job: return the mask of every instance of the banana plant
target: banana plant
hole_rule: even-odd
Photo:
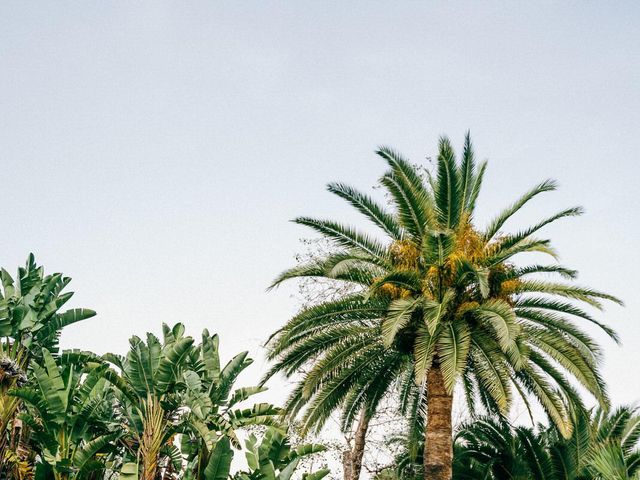
[[[45,276],[43,267],[37,265],[34,256],[30,254],[24,267],[19,268],[16,280],[4,269],[0,269],[0,281],[2,285],[0,296],[0,337],[9,338],[4,344],[5,349],[12,347],[10,351],[16,355],[24,348],[29,354],[22,353],[21,363],[26,363],[30,356],[40,357],[42,348],[57,354],[59,337],[62,329],[67,326],[94,316],[96,311],[83,308],[77,308],[61,312],[60,309],[73,297],[73,292],[62,293],[63,289],[70,283],[71,279],[59,273]]]
[[[123,412],[126,435],[125,442],[127,449],[124,460],[123,471],[130,478],[133,463],[139,465],[140,480],[155,480],[158,472],[169,467],[172,462],[179,469],[182,461],[181,454],[174,444],[174,437],[182,431],[184,406],[181,398],[186,388],[184,377],[187,361],[193,349],[194,339],[184,335],[185,329],[183,324],[176,324],[172,329],[163,324],[163,342],[154,335],[148,332],[146,342],[134,335],[130,340],[130,349],[125,357],[107,353],[103,358],[118,368],[119,373],[111,369],[105,370],[102,374],[115,385],[118,393],[119,407]]]
[[[255,435],[251,434],[245,443],[248,470],[238,472],[233,476],[233,480],[290,480],[297,470],[302,460],[314,454],[325,451],[325,446],[314,444],[304,444],[293,447],[286,436],[276,428],[268,428],[259,443]],[[302,480],[320,480],[330,472],[326,467],[315,471],[302,474]],[[219,476],[216,480],[223,480]]]
[[[276,416],[281,411],[269,403],[258,403],[244,409],[237,406],[254,395],[267,390],[263,387],[245,387],[234,389],[234,384],[240,373],[254,362],[248,356],[248,352],[242,352],[233,357],[225,366],[221,367],[218,335],[212,335],[205,329],[202,334],[202,343],[192,350],[184,377],[186,388],[183,398],[189,412],[186,423],[188,429],[182,437],[182,451],[187,455],[188,463],[187,470],[196,478],[212,479],[210,472],[218,459],[221,440],[238,449],[242,446],[235,430],[245,427],[259,425],[285,429]]]
[[[39,454],[41,461],[36,467],[36,478],[52,478],[56,480],[73,480],[88,479],[92,473],[105,468],[103,461],[106,453],[113,451],[115,441],[123,434],[114,415],[113,404],[114,400],[113,391],[103,374],[109,365],[98,363],[95,355],[84,352],[72,351],[63,353],[57,361],[47,349],[42,349],[40,361],[32,363],[33,379],[26,385],[12,390],[9,394],[24,401],[26,408],[19,418],[31,431],[31,442]]]
[[[19,452],[11,452],[7,450],[12,439],[16,438],[16,416],[20,409],[21,399],[7,394],[11,389],[24,383],[32,359],[40,360],[43,347],[53,354],[57,354],[59,336],[64,327],[96,315],[93,310],[79,308],[62,311],[62,307],[72,298],[73,292],[62,292],[71,279],[59,273],[45,276],[43,267],[36,265],[35,258],[32,253],[28,258],[24,267],[19,268],[15,279],[4,269],[0,269],[0,343],[0,477],[5,469],[5,460],[12,462],[21,461]]]

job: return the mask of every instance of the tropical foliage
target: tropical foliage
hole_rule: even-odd
[[[70,280],[58,274],[45,277],[31,255],[26,267],[19,269],[17,286],[3,269],[2,276],[4,288],[0,324],[5,336],[0,346],[0,397],[3,416],[3,469],[0,478],[22,479],[87,480],[110,478],[155,480],[159,479],[222,480],[233,477],[288,480],[297,472],[299,460],[323,450],[315,445],[290,446],[286,436],[287,426],[282,420],[279,409],[268,403],[245,404],[251,397],[264,391],[265,387],[235,387],[237,377],[253,362],[243,351],[224,364],[220,358],[218,337],[205,330],[199,343],[185,333],[184,325],[162,326],[162,340],[149,332],[144,339],[132,336],[126,356],[107,353],[102,356],[78,350],[58,351],[60,331],[67,325],[94,315],[92,310],[76,309],[60,313],[59,309],[73,295],[60,293]],[[259,468],[249,462],[249,471],[231,472],[230,467],[234,449],[242,449],[242,438],[250,434],[246,443],[247,458],[259,458]],[[308,477],[317,480],[327,473],[321,469]]]
[[[33,386],[25,386],[13,391],[12,395],[23,400],[27,407],[20,417],[29,430],[32,447],[41,459],[36,468],[36,475],[41,478],[53,478],[57,480],[71,480],[87,478],[95,471],[105,471],[104,461],[115,451],[115,442],[122,434],[117,417],[113,414],[114,396],[102,374],[108,365],[91,366],[94,359],[94,355],[77,352],[66,352],[56,361],[48,350],[43,349],[42,360],[33,364]]]
[[[636,407],[621,407],[608,414],[597,408],[589,417],[584,416],[577,420],[573,435],[568,440],[559,436],[557,430],[540,425],[537,429],[521,426],[512,426],[503,419],[484,418],[465,425],[458,434],[454,473],[455,479],[483,479],[492,480],[509,479],[560,480],[623,480],[640,478],[640,417]]]
[[[574,431],[569,439],[563,438],[555,428],[539,424],[534,427],[512,424],[503,417],[480,417],[461,425],[455,437],[453,479],[461,480],[623,480],[640,478],[640,417],[637,407],[623,406],[607,413],[600,409],[595,409],[588,414],[576,419]],[[389,439],[390,443],[400,445],[399,453],[378,478],[410,480],[422,477],[422,457],[420,451],[415,449],[414,440],[406,435]]]
[[[390,209],[345,184],[331,183],[327,189],[347,201],[381,232],[383,239],[335,221],[302,217],[294,220],[332,241],[335,249],[323,257],[283,272],[273,286],[291,278],[318,277],[355,284],[357,293],[308,308],[290,320],[270,340],[270,356],[277,361],[272,371],[292,376],[303,366],[309,367],[285,407],[292,416],[306,408],[303,418],[307,425],[320,427],[333,410],[342,409],[344,427],[352,422],[358,409],[370,417],[378,395],[386,395],[393,380],[401,381],[400,393],[403,410],[426,412],[425,478],[451,479],[452,451],[451,414],[455,389],[459,385],[473,413],[481,406],[490,414],[506,415],[517,396],[527,405],[537,401],[564,438],[572,435],[574,414],[586,410],[573,382],[580,384],[605,409],[609,402],[599,368],[600,346],[575,320],[595,324],[616,341],[615,333],[592,316],[584,307],[602,308],[603,299],[620,303],[615,297],[572,282],[577,272],[556,263],[522,263],[522,254],[535,253],[558,258],[548,239],[537,237],[543,227],[564,218],[581,214],[579,206],[565,209],[515,233],[503,233],[504,225],[532,199],[557,187],[554,181],[544,181],[524,194],[482,228],[474,224],[474,213],[487,163],[477,165],[469,136],[458,161],[448,138],[441,138],[435,171],[426,175],[396,152],[384,147],[377,152],[390,168],[379,180],[389,199]],[[565,282],[546,279],[544,273],[564,278]]]
[[[257,480],[261,479],[284,480],[290,480],[300,462],[313,454],[323,452],[326,447],[315,444],[302,444],[292,448],[287,438],[276,429],[270,428],[259,442],[254,434],[246,440],[246,455],[248,470],[239,472],[234,476],[234,480]],[[316,471],[303,474],[302,480],[320,480],[328,474],[329,470],[324,467]]]
[[[328,246],[275,278],[272,288],[290,279],[312,279],[322,290],[308,296],[302,309],[266,340],[267,358],[273,362],[258,386],[236,387],[239,376],[253,363],[245,351],[222,363],[218,337],[205,329],[199,338],[187,335],[185,324],[162,325],[162,335],[132,336],[124,355],[59,349],[60,334],[68,326],[95,316],[95,311],[83,308],[63,309],[74,293],[64,291],[71,279],[58,273],[46,275],[31,254],[15,276],[0,270],[0,479],[107,480],[320,480],[329,474],[323,445],[307,443],[306,434],[318,435],[335,414],[349,444],[342,456],[344,480],[358,480],[364,470],[380,479],[463,480],[467,479],[612,480],[640,479],[640,413],[631,406],[612,410],[600,369],[603,350],[585,327],[594,326],[617,342],[617,334],[594,315],[607,301],[622,303],[612,295],[574,283],[577,272],[559,264],[550,240],[540,235],[548,224],[583,213],[579,207],[566,208],[516,232],[507,232],[508,223],[532,200],[557,187],[548,179],[526,192],[484,226],[477,221],[476,208],[487,164],[477,163],[469,135],[458,158],[448,138],[441,138],[433,170],[414,165],[389,147],[377,150],[387,167],[378,184],[386,199],[381,203],[343,183],[332,183],[327,188],[360,212],[369,225],[354,227],[332,220],[299,217],[296,222],[319,233]],[[391,405],[405,432],[386,440],[400,450],[394,461],[381,470],[364,464],[367,441],[382,411]],[[294,383],[282,410],[266,402],[253,403],[271,377],[282,374]],[[544,412],[545,422],[532,427],[508,423],[510,409],[516,401],[527,407],[533,425],[535,412]],[[454,433],[452,415],[455,398],[466,401],[468,422]]]
[[[71,280],[59,273],[45,276],[43,267],[37,265],[33,255],[29,255],[25,266],[19,268],[16,280],[4,269],[0,269],[0,278],[2,285],[0,296],[0,375],[0,476],[7,475],[18,478],[31,472],[27,458],[29,451],[25,446],[27,439],[18,416],[21,406],[20,398],[9,394],[13,388],[23,386],[27,381],[27,374],[34,360],[41,360],[45,350],[54,354],[58,352],[58,341],[62,329],[67,326],[94,316],[95,312],[89,309],[79,308],[62,311],[63,306],[73,297],[73,292],[62,292]]]

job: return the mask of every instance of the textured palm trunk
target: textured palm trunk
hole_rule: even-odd
[[[452,480],[452,473],[453,442],[452,431],[452,413],[453,397],[446,390],[442,373],[439,365],[434,365],[427,374],[427,420],[424,450],[424,472],[425,480]]]
[[[161,407],[158,399],[149,396],[145,404],[145,409],[143,421],[143,433],[140,442],[140,446],[139,450],[142,463],[142,471],[141,480],[155,480],[156,474],[158,467],[159,455],[162,444],[162,440],[165,426],[163,409]]]
[[[361,472],[365,446],[366,446],[366,437],[368,430],[370,418],[367,414],[365,409],[363,409],[360,416],[356,429],[353,449],[344,451],[342,460],[343,462],[343,476],[344,480],[358,480]]]
[[[351,480],[357,480],[359,479],[362,467],[362,463],[366,441],[366,435],[368,430],[370,419],[369,415],[366,413],[366,409],[363,407],[357,427],[354,442],[354,446],[352,454],[352,469]]]
[[[353,468],[352,451],[349,447],[349,449],[343,451],[342,457],[343,471],[343,480],[352,480]]]

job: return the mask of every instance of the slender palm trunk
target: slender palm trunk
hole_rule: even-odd
[[[447,393],[444,383],[442,372],[438,364],[434,364],[427,374],[427,420],[424,450],[424,472],[425,480],[452,480],[452,472],[453,442],[452,431],[452,414],[453,396]]]
[[[349,449],[344,450],[342,455],[343,473],[343,480],[352,480],[353,468],[352,452],[351,448],[347,448]]]
[[[366,441],[366,437],[368,430],[370,419],[365,408],[362,409],[356,429],[353,448],[343,451],[342,459],[343,469],[343,480],[358,480],[362,469],[362,463]]]
[[[359,479],[362,467],[362,463],[366,441],[366,436],[369,426],[370,418],[366,411],[363,407],[357,427],[354,440],[354,445],[351,457],[352,463],[351,480],[357,480]]]

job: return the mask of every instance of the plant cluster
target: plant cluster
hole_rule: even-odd
[[[1,272],[3,288],[0,304],[0,419],[0,478],[14,479],[95,480],[99,479],[182,480],[223,480],[230,478],[249,480],[289,480],[296,472],[300,459],[322,451],[319,445],[290,445],[286,436],[287,427],[278,408],[266,403],[245,404],[249,398],[265,390],[262,386],[235,388],[237,377],[253,362],[243,351],[225,364],[221,363],[217,336],[203,330],[200,342],[185,334],[185,325],[163,326],[162,340],[149,332],[145,338],[131,337],[127,354],[123,356],[109,353],[101,356],[87,351],[58,349],[58,339],[64,326],[92,317],[96,313],[86,309],[60,310],[73,294],[62,292],[71,279],[58,274],[46,275],[30,255],[25,267],[19,269],[16,282],[5,270]],[[235,451],[243,448],[242,429],[257,428],[260,440],[253,434],[244,441],[249,469],[232,473],[230,464]],[[317,480],[328,474],[326,469],[304,475]]]
[[[617,333],[595,317],[606,301],[621,304],[615,296],[574,283],[578,272],[560,264],[550,240],[540,235],[548,224],[583,213],[581,207],[566,208],[514,233],[504,228],[530,201],[557,188],[551,179],[536,185],[483,226],[476,221],[476,208],[487,164],[477,163],[469,135],[458,158],[448,138],[441,138],[433,172],[412,164],[389,147],[377,152],[388,168],[379,181],[387,202],[383,204],[343,183],[331,183],[327,189],[352,205],[379,234],[327,219],[300,217],[295,221],[318,232],[323,239],[308,243],[315,251],[298,257],[298,265],[277,276],[272,288],[290,279],[302,279],[304,307],[267,340],[267,356],[274,363],[258,386],[235,388],[238,375],[252,363],[244,351],[222,365],[217,337],[204,330],[199,340],[185,334],[185,325],[163,326],[162,336],[131,337],[126,355],[102,355],[76,350],[59,351],[58,340],[64,327],[96,315],[91,309],[62,310],[73,294],[63,292],[70,280],[60,274],[46,275],[31,255],[14,280],[4,269],[0,273],[0,479],[95,480],[99,479],[182,480],[319,480],[328,474],[327,468],[303,468],[306,461],[326,449],[317,443],[292,444],[288,423],[295,424],[295,435],[319,434],[329,419],[336,416],[348,442],[342,457],[344,480],[358,480],[363,470],[366,450],[371,450],[371,431],[390,406],[407,430],[386,440],[400,451],[392,464],[368,473],[381,479],[463,480],[468,479],[615,480],[640,479],[640,414],[631,406],[612,410],[601,371],[602,349],[584,326],[598,328],[617,343]],[[282,410],[266,403],[245,404],[276,373],[293,379],[294,385]],[[526,407],[533,423],[535,411],[544,412],[547,422],[534,427],[510,424],[508,418],[515,401]],[[452,416],[455,399],[465,400],[469,422],[455,429]],[[235,451],[244,450],[247,467],[231,471]]]

